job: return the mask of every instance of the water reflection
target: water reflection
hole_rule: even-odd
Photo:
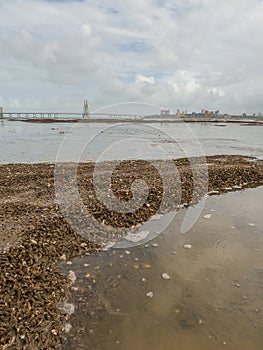
[[[73,327],[66,336],[64,349],[138,349],[142,350],[155,349],[175,350],[204,349],[258,350],[262,349],[263,306],[262,301],[263,275],[263,235],[262,222],[263,186],[256,189],[252,189],[209,198],[202,217],[188,234],[180,236],[177,224],[181,222],[178,216],[163,234],[148,244],[126,250],[112,250],[97,255],[80,257],[74,260],[71,265],[63,264],[62,269],[66,275],[70,270],[75,272],[77,278],[71,289],[70,302],[76,305],[76,311],[68,321]]]

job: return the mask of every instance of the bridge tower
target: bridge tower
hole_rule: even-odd
[[[88,117],[89,119],[90,115],[90,110],[88,100],[85,99],[83,103],[83,111],[82,116],[83,118]]]

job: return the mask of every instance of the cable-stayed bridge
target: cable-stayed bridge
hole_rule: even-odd
[[[141,118],[145,116],[141,114],[121,113],[90,113],[87,115],[83,113],[75,112],[39,112],[41,111],[33,112],[11,112],[7,111],[9,112],[2,112],[1,117],[4,118],[10,118],[14,119],[15,118],[19,119],[28,118],[41,118],[39,119],[54,118],[61,119],[70,117],[78,119],[83,118],[87,119],[102,118]]]
[[[127,113],[105,113],[93,112],[95,113],[90,112],[90,108],[89,103],[86,98],[83,102],[83,108],[82,113],[78,112],[61,112],[55,111],[57,112],[45,111],[17,111],[11,112],[13,111],[4,111],[2,106],[0,109],[0,118],[21,119],[51,119],[84,119],[88,120],[91,119],[93,120],[98,118],[101,119],[128,119],[141,118],[145,116],[141,114]]]

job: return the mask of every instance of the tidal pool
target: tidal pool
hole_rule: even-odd
[[[263,302],[262,298],[263,282],[263,230],[262,225],[263,187],[208,197],[202,215],[192,229],[187,234],[180,234],[179,226],[185,209],[181,210],[167,229],[154,240],[143,245],[127,249],[113,249],[97,254],[78,257],[71,262],[61,264],[62,273],[74,275],[76,279],[70,290],[70,298],[68,302],[75,305],[75,310],[67,322],[64,345],[65,350],[87,349],[160,350],[214,350],[224,349],[235,350],[261,350],[263,342]]]

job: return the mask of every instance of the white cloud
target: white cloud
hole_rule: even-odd
[[[92,33],[92,29],[90,25],[86,23],[85,23],[81,26],[81,30],[83,34],[83,35],[91,38]]]
[[[214,87],[210,88],[207,90],[208,94],[214,95],[215,96],[224,97],[225,95],[225,91],[221,89],[218,89]]]
[[[37,107],[48,109],[61,109],[61,105],[71,110],[81,109],[82,98],[89,98],[94,107],[108,103],[136,100],[190,110],[205,108],[237,112],[248,111],[263,111],[263,80],[261,74],[261,67],[263,59],[263,43],[261,39],[263,35],[263,6],[260,0],[241,0],[237,1],[219,0],[122,0],[74,1],[16,0],[8,1],[0,0],[0,83],[2,102],[7,109]]]
[[[137,83],[141,83],[141,82],[150,84],[154,84],[155,82],[155,81],[154,77],[150,76],[152,77],[147,77],[143,75],[138,74],[137,73],[135,82]]]

